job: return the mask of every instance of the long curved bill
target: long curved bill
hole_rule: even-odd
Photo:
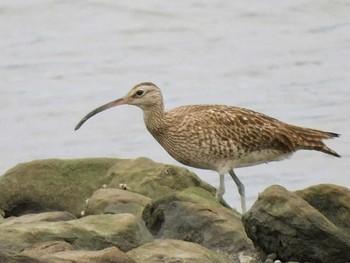
[[[76,125],[75,130],[78,130],[87,120],[100,112],[101,112],[107,109],[117,106],[121,105],[126,104],[126,100],[123,98],[121,98],[116,100],[101,106],[95,109],[89,113],[84,117],[80,120],[80,122]]]

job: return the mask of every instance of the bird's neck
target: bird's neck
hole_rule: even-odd
[[[165,129],[166,125],[165,115],[164,106],[162,105],[154,105],[156,106],[152,106],[145,109],[143,109],[144,117],[144,121],[149,132],[155,137],[161,136],[163,133]]]

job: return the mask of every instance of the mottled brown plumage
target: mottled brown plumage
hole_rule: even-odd
[[[290,125],[260,113],[239,107],[219,105],[187,105],[168,111],[164,111],[163,99],[160,89],[152,83],[146,82],[137,85],[124,97],[104,105],[92,111],[81,120],[75,129],[79,129],[82,124],[88,119],[99,112],[118,105],[127,104],[138,106],[143,110],[145,123],[148,130],[153,136],[173,158],[183,164],[198,168],[217,171],[220,175],[220,185],[217,191],[217,198],[221,199],[225,191],[224,184],[224,174],[228,172],[237,184],[241,197],[242,211],[246,211],[244,187],[233,171],[234,168],[249,166],[279,160],[286,158],[296,151],[302,149],[320,151],[337,157],[341,157],[322,142],[322,140],[339,136],[339,134]]]

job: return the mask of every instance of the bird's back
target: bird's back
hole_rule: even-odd
[[[228,170],[237,167],[242,167],[285,158],[298,149],[309,149],[321,151],[338,156],[335,152],[325,146],[322,140],[337,136],[336,134],[290,125],[268,116],[254,111],[238,107],[219,105],[189,105],[176,108],[164,113],[164,126],[161,133],[156,134],[149,129],[158,142],[177,160],[183,164],[204,169],[218,170]]]

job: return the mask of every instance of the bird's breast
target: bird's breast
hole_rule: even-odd
[[[237,149],[232,140],[226,139],[218,140],[214,133],[213,133],[199,129],[194,130],[190,129],[182,130],[181,127],[177,127],[177,130],[171,129],[166,129],[161,132],[154,132],[150,131],[153,136],[172,157],[181,163],[190,166],[198,168],[216,170],[217,163],[223,160],[229,159],[231,160],[236,158]]]

